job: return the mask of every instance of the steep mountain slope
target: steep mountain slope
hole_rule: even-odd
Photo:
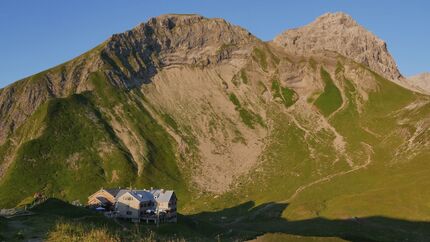
[[[86,171],[90,177],[94,175],[89,169],[94,169],[105,185],[127,185],[131,180],[134,184],[147,185],[160,183],[166,187],[171,180],[180,191],[184,184],[180,182],[182,175],[191,177],[191,171],[208,176],[216,165],[216,155],[207,150],[198,153],[198,149],[216,149],[215,145],[225,140],[241,149],[251,149],[262,145],[255,143],[244,145],[245,137],[255,141],[260,133],[248,132],[249,126],[254,127],[258,115],[244,108],[240,109],[248,124],[239,128],[233,123],[241,118],[230,116],[237,111],[224,92],[224,83],[218,82],[210,83],[210,75],[218,81],[225,75],[230,80],[236,72],[252,51],[253,45],[261,42],[245,30],[218,19],[208,19],[195,15],[168,15],[152,19],[123,34],[114,35],[107,41],[95,49],[65,64],[21,81],[2,90],[4,99],[2,112],[7,114],[2,121],[4,135],[9,134],[2,144],[2,184],[6,187],[1,192],[6,198],[1,202],[16,201],[39,191],[62,194],[67,197],[69,192],[63,190],[63,184],[52,185],[52,177],[27,174],[38,181],[26,181],[32,186],[22,186],[14,172],[21,173],[28,166],[25,147],[31,144],[32,148],[27,148],[41,155],[37,159],[33,153],[29,154],[36,164],[49,165],[44,161],[51,156],[60,164],[69,160],[73,163],[90,160],[95,164]],[[181,111],[181,106],[191,113],[194,104],[195,111],[205,111],[209,117],[224,116],[226,128],[208,138],[203,132],[207,132],[207,121],[194,120],[193,126],[179,127],[172,117],[177,113],[190,120],[194,118]],[[86,119],[78,114],[84,110],[76,111],[80,106],[68,101],[74,92],[91,109]],[[231,164],[238,166],[236,172],[245,172],[254,162],[245,167],[231,161],[237,158],[246,159],[236,148],[225,156]],[[236,173],[232,172],[226,177],[213,176],[217,181],[209,190],[225,189]],[[124,167],[119,162],[129,162],[135,172],[129,173],[112,170],[112,166]],[[58,100],[67,111],[58,114],[46,103]],[[64,130],[66,137],[70,131],[75,143],[60,134],[60,140],[53,140],[53,134],[46,136],[53,127],[55,135]],[[73,182],[69,183],[82,200],[89,194]],[[202,91],[212,88],[221,92],[221,96],[208,98],[213,93],[199,93],[199,86]],[[70,120],[70,128],[66,122],[58,122],[54,128],[50,123],[53,113],[61,120]],[[42,150],[33,143],[43,137],[50,137],[41,142],[46,144],[48,149]],[[18,111],[28,100],[33,100],[27,107],[28,114]],[[205,107],[223,108],[226,103],[230,105],[230,109],[220,112]],[[179,101],[175,84],[183,87],[181,95],[186,95]],[[202,186],[209,181],[192,176],[195,182]],[[205,166],[196,167],[200,156],[204,156]],[[76,149],[66,148],[69,142],[73,147],[76,143],[81,145]],[[32,172],[38,172],[49,168],[33,169],[29,167]],[[84,137],[74,134],[75,127]],[[82,118],[85,125],[73,121]],[[51,145],[57,145],[62,150],[56,151]],[[95,135],[97,126],[100,130],[101,135]],[[111,155],[116,148],[121,154]],[[177,165],[186,167],[179,172]],[[94,189],[95,185],[84,188],[90,190]],[[18,195],[7,196],[9,191]],[[179,161],[189,159],[185,165]],[[57,169],[53,163],[50,171]],[[62,117],[73,113],[77,116]],[[202,99],[206,99],[205,103],[197,103]],[[203,140],[197,143],[197,135]],[[36,119],[40,123],[34,123],[31,119]],[[161,90],[159,86],[168,86]],[[7,97],[15,93],[11,99]]]
[[[430,215],[428,183],[430,148],[430,97],[401,87],[382,76],[397,79],[400,75],[383,42],[364,30],[345,14],[327,14],[302,29],[288,31],[269,43],[262,42],[247,31],[220,19],[209,19],[196,15],[166,15],[153,18],[129,31],[114,35],[95,49],[67,63],[17,82],[0,91],[0,207],[15,205],[39,192],[71,201],[77,199],[83,202],[90,193],[102,186],[117,186],[162,187],[176,190],[180,199],[181,212],[187,214],[215,211],[212,215],[199,214],[198,219],[238,229],[250,218],[261,217],[261,221],[276,223],[281,219],[289,221],[310,219],[322,216],[334,219],[348,219],[352,217],[383,216],[412,220],[428,220]],[[269,229],[262,224],[253,224],[264,232],[285,232],[280,224]],[[324,44],[340,37],[345,45],[336,45],[336,49],[326,48]],[[324,42],[313,41],[324,29]],[[345,231],[361,238],[371,239],[369,235]],[[239,206],[253,202],[254,209]],[[290,35],[299,36],[297,41],[290,42]],[[275,213],[279,203],[288,203]]]
[[[93,50],[73,60],[53,68],[24,79],[8,86],[1,90],[0,95],[0,114],[2,118],[0,121],[0,143],[2,144],[10,134],[23,124],[28,117],[42,104],[50,98],[60,97],[64,97],[75,93],[79,93],[89,89],[85,82],[89,74],[100,68],[102,64],[99,58],[100,50],[103,46],[103,44]]]

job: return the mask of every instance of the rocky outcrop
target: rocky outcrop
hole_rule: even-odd
[[[129,31],[122,33],[113,35],[109,40],[105,50],[103,52],[105,60],[117,66],[116,73],[120,75],[120,79],[126,80],[125,86],[130,87],[140,84],[150,82],[150,78],[156,73],[158,68],[167,68],[180,65],[205,66],[218,63],[223,60],[236,56],[243,56],[251,51],[252,45],[259,41],[256,37],[243,28],[231,24],[222,19],[215,18],[210,19],[197,15],[191,14],[187,15],[169,14],[149,19],[146,23],[141,24]]]
[[[299,28],[288,30],[276,37],[272,42],[283,47],[290,52],[301,55],[306,55],[316,51],[327,50],[334,51],[357,62],[367,66],[374,71],[389,79],[394,80],[401,78],[401,75],[394,60],[388,51],[386,43],[360,25],[349,16],[343,13],[328,13],[321,16],[308,25]]]

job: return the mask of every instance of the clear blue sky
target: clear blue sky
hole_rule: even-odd
[[[395,1],[381,0],[298,0],[292,1],[280,0],[187,0],[71,0],[0,0],[0,87],[66,61],[92,48],[113,34],[127,30],[151,17],[166,13],[197,13],[209,17],[220,17],[245,28],[263,40],[269,40],[286,29],[304,25],[326,12],[342,11],[348,13],[361,24],[387,42],[390,51],[396,60],[401,71],[406,76],[430,70],[430,1],[424,0]]]

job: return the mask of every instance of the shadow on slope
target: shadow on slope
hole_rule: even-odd
[[[400,219],[377,216],[359,218],[355,217],[344,219],[329,219],[320,217],[305,220],[291,221],[285,219],[281,217],[282,211],[289,205],[280,203],[266,203],[254,207],[254,202],[250,201],[237,206],[214,212],[205,212],[188,216],[190,218],[195,221],[205,221],[209,223],[216,224],[224,231],[216,235],[224,239],[251,239],[263,234],[270,233],[283,233],[302,236],[321,237],[336,237],[351,241],[430,241],[430,222],[409,221]]]
[[[31,209],[32,215],[11,217],[7,219],[0,216],[0,241],[19,241],[35,239],[36,240],[45,239],[49,232],[53,230],[59,222],[78,222],[87,225],[104,228],[110,228],[115,229],[117,225],[113,221],[108,219],[101,214],[92,211],[81,207],[77,207],[55,198],[51,198]]]
[[[76,207],[56,199],[50,199],[31,210],[36,214],[30,216],[26,216],[7,219],[0,218],[0,239],[16,239],[18,234],[22,239],[43,238],[54,229],[59,222],[78,224],[82,226],[94,226],[91,228],[106,228],[114,234],[119,234],[125,238],[141,238],[135,235],[141,231],[153,231],[162,238],[183,238],[188,241],[216,240],[229,241],[240,241],[252,239],[264,234],[287,234],[297,236],[288,238],[301,238],[305,241],[314,241],[326,238],[337,238],[350,241],[430,241],[430,222],[422,222],[375,216],[371,217],[340,219],[315,218],[296,221],[290,221],[281,217],[282,211],[289,205],[284,203],[267,203],[256,206],[253,200],[236,206],[213,212],[206,212],[190,215],[180,215],[177,224],[163,224],[159,226],[143,224],[137,225],[124,221],[116,221],[106,218],[102,215],[80,207]]]

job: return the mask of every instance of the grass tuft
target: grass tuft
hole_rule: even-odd
[[[271,89],[272,89],[273,96],[276,100],[276,98],[280,99],[285,106],[287,108],[291,106],[297,101],[298,97],[297,93],[294,92],[294,90],[290,89],[287,87],[283,87],[280,85],[278,80],[273,80]]]
[[[229,97],[230,101],[236,106],[236,109],[239,113],[239,115],[244,124],[253,129],[255,128],[255,124],[259,124],[263,127],[265,127],[264,122],[261,116],[243,107],[242,106],[239,100],[235,94],[230,92]]]

